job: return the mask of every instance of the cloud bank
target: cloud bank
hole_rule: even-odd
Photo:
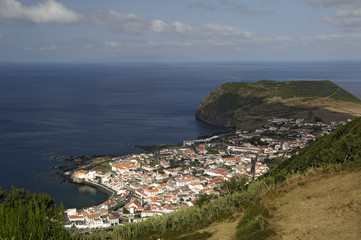
[[[302,0],[315,6],[322,7],[330,7],[335,8],[335,12],[332,16],[325,18],[326,21],[334,25],[341,30],[346,31],[361,31],[361,0]]]
[[[8,19],[23,20],[29,21],[35,23],[62,23],[69,24],[76,23],[80,22],[83,18],[80,14],[68,9],[62,4],[54,0],[45,0],[41,2],[36,5],[28,6],[23,6],[19,1],[13,0],[0,0],[0,18]]]
[[[333,24],[340,29],[346,31],[361,31],[361,6],[357,8],[352,8],[344,7],[337,9],[336,13],[332,17],[326,18],[326,22],[327,21]]]
[[[29,47],[24,48],[24,50],[29,51],[42,51],[40,52],[49,51],[53,51],[58,49],[59,48],[55,45],[50,45],[52,46],[46,46],[37,48]]]
[[[337,6],[354,5],[361,5],[361,2],[358,0],[300,0],[306,2],[313,5],[318,6],[326,7],[333,6]]]
[[[297,38],[288,36],[271,36],[267,37],[257,36],[253,36],[247,39],[227,38],[222,38],[216,39],[212,38],[206,39],[192,39],[178,40],[146,41],[148,40],[140,41],[131,41],[133,42],[125,41],[109,41],[105,42],[104,47],[111,49],[129,49],[150,48],[148,49],[159,47],[193,48],[209,48],[214,49],[218,48],[239,49],[243,49],[254,48],[258,49],[262,48],[285,49],[292,49],[302,47],[310,48],[317,47],[315,48],[329,46],[333,48],[336,46],[339,47],[350,47],[361,46],[361,34],[349,34],[345,35],[331,34],[319,35]]]
[[[146,20],[134,14],[123,14],[112,11],[98,10],[93,13],[91,17],[95,23],[110,27],[113,31],[125,34],[131,34],[136,35],[149,33],[158,34],[167,34],[171,35],[174,34],[196,38],[206,38],[213,37],[211,38],[227,37],[248,38],[252,35],[250,32],[242,30],[241,28],[227,25],[213,24],[203,24],[194,26],[177,21],[173,23],[168,23],[158,19],[154,20]]]

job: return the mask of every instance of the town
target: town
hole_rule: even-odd
[[[166,214],[195,205],[200,195],[205,194],[216,196],[221,194],[221,187],[223,182],[237,176],[246,178],[248,182],[255,180],[268,171],[274,161],[288,159],[317,138],[331,132],[341,125],[345,125],[347,121],[333,122],[327,124],[322,122],[308,123],[301,119],[283,119],[274,117],[270,119],[262,126],[253,131],[238,130],[231,133],[203,139],[184,141],[182,146],[176,146],[113,158],[108,162],[109,166],[106,170],[95,169],[74,171],[71,176],[74,181],[100,187],[105,189],[112,194],[107,201],[97,206],[81,209],[67,209],[65,227],[79,231],[90,231],[98,229],[111,228],[116,225],[140,221],[150,217]]]

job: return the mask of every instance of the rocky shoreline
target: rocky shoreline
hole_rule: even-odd
[[[111,154],[100,154],[102,155],[83,156],[72,156],[64,160],[66,162],[71,163],[66,165],[54,166],[53,168],[59,169],[64,172],[77,170],[77,169],[89,167],[94,164],[93,160],[99,158],[110,158],[117,157],[117,155]]]
[[[103,155],[81,156],[72,156],[64,160],[68,164],[56,166],[52,167],[58,170],[56,173],[58,182],[67,182],[72,184],[83,185],[89,186],[103,193],[107,196],[107,201],[114,197],[116,194],[116,192],[101,184],[85,181],[79,181],[79,179],[74,179],[71,173],[78,170],[83,169],[91,168],[100,163],[95,161],[103,158],[107,161],[112,158],[117,157],[117,155],[111,154],[101,154]]]

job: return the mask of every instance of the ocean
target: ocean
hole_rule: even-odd
[[[58,181],[53,166],[64,165],[64,159],[70,156],[102,154],[115,154],[119,155],[142,151],[133,145],[175,144],[201,136],[213,134],[223,129],[196,120],[194,114],[202,98],[225,82],[269,80],[331,80],[361,99],[361,61],[335,61],[321,62],[311,62],[195,63],[146,63],[112,64],[38,64],[0,63],[0,185],[4,190],[13,186],[27,189],[32,192],[47,192],[59,205],[61,201],[66,208],[99,205],[107,196],[91,187]]]

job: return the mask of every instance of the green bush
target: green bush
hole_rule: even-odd
[[[61,239],[70,239],[69,235],[65,229],[63,223],[63,217],[64,211],[63,207],[57,208],[54,202],[49,195],[40,193],[38,194],[31,194],[27,191],[23,189],[17,189],[13,187],[10,191],[0,191],[0,239]]]

